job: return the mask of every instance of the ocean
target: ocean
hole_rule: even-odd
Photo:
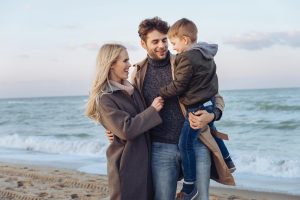
[[[217,128],[221,131],[229,134],[230,140],[225,142],[237,167],[234,176],[238,187],[264,191],[273,191],[300,195],[300,88],[286,88],[284,89],[231,90],[219,92],[224,98],[226,105],[222,120],[216,123]],[[102,126],[95,123],[84,115],[85,106],[87,102],[87,96],[73,96],[71,97],[56,97],[22,98],[0,99],[0,161],[17,163],[50,165],[49,166],[70,168],[90,173],[106,174],[106,149],[109,145]],[[218,185],[212,181],[212,185]]]

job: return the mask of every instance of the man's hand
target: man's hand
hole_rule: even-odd
[[[214,119],[214,115],[213,113],[209,113],[205,110],[198,110],[198,111],[193,114],[194,113],[189,113],[189,120],[191,128],[196,129],[201,129],[203,128]]]
[[[113,133],[111,131],[107,130],[105,130],[106,135],[110,143],[114,142],[113,141]]]

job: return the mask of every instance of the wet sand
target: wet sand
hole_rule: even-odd
[[[74,199],[91,200],[108,199],[107,177],[103,175],[96,175],[80,172],[74,170],[40,166],[32,165],[4,163],[0,163],[0,200],[39,200],[50,199],[61,200]],[[299,200],[300,196],[296,196],[281,194],[237,189],[233,187],[227,188],[210,187],[210,200]]]

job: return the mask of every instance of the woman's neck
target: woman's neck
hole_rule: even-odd
[[[111,75],[109,76],[109,80],[111,80],[119,83],[122,84],[124,80],[121,79],[116,77],[117,76]]]

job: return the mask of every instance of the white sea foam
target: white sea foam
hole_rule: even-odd
[[[13,134],[15,135],[10,135],[2,136],[0,143],[0,147],[12,148],[25,150],[30,151],[35,151],[47,153],[68,154],[74,155],[93,156],[105,156],[105,151],[107,147],[108,143],[101,143],[99,140],[95,139],[62,138],[58,138],[46,136],[21,136],[17,134]]]
[[[255,152],[253,153],[249,152],[245,153],[239,152],[233,155],[234,160],[237,166],[237,172],[240,173],[245,173],[257,175],[271,176],[275,177],[296,178],[300,178],[300,160],[296,160],[296,159],[300,159],[298,158],[291,159],[285,158],[279,158],[275,156],[277,155],[272,156],[264,155],[261,153]]]

